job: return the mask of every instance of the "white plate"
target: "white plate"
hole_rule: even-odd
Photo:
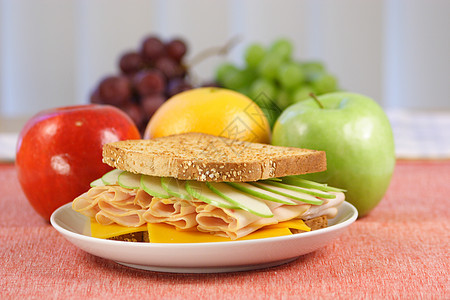
[[[264,268],[278,265],[292,261],[300,256],[311,252],[323,247],[344,232],[346,228],[357,219],[357,211],[355,207],[345,201],[340,207],[336,218],[329,220],[329,227],[315,231],[285,236],[253,240],[209,243],[136,243],[101,239],[90,237],[89,223],[86,217],[72,210],[71,203],[62,206],[53,213],[50,220],[53,227],[58,231],[68,240],[76,246],[89,253],[104,258],[109,259],[130,267],[155,271],[181,273],[211,273],[241,271]]]

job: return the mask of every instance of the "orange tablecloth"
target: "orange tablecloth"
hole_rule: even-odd
[[[288,264],[272,268],[246,272],[215,274],[170,274],[136,270],[121,266],[113,262],[87,254],[68,242],[34,212],[21,192],[13,165],[0,165],[0,298],[48,297],[59,298],[108,298],[120,296],[127,298],[142,296],[149,298],[211,298],[302,298],[306,299],[329,298],[396,298],[449,299],[450,209],[450,161],[399,161],[389,191],[378,207],[368,216],[359,220],[340,238],[328,246]]]

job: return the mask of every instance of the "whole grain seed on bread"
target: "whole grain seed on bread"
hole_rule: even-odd
[[[326,170],[326,159],[325,152],[314,150],[275,146],[264,144],[246,142],[200,133],[186,133],[147,140],[130,140],[111,143],[103,145],[103,161],[109,165],[115,168],[135,173],[163,177],[174,177],[181,180],[214,181],[234,181],[238,182],[255,181],[263,179],[318,172]]]

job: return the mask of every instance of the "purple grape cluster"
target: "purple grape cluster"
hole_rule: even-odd
[[[187,45],[182,39],[174,39],[164,43],[159,37],[154,35],[145,38],[137,51],[130,51],[125,53],[120,57],[119,64],[120,74],[107,76],[101,80],[93,91],[90,98],[91,103],[107,104],[115,106],[126,112],[133,120],[142,133],[151,117],[154,113],[167,99],[180,92],[193,88],[187,76],[188,71],[183,61],[187,51]]]

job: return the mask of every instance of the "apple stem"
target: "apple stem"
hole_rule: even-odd
[[[314,99],[321,109],[325,109],[324,108],[323,104],[322,104],[314,93],[311,93],[308,95]]]

